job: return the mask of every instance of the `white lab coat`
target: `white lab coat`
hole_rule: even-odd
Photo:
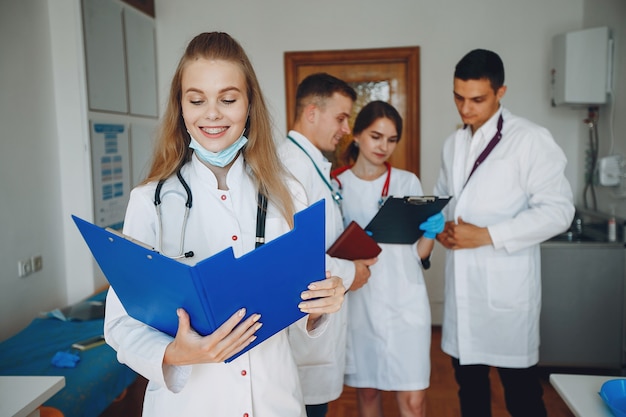
[[[352,370],[346,370],[345,381],[347,386],[394,391],[422,390],[429,386],[430,364],[431,315],[427,291],[416,244],[380,244],[382,250],[376,263],[370,267],[371,277],[365,286],[350,294],[350,303],[348,307],[348,362],[355,365]],[[387,176],[386,172],[374,181],[361,180],[350,169],[338,176],[342,185],[344,224],[348,224],[354,220],[364,229],[378,211],[381,194]],[[398,197],[423,195],[422,187],[418,178],[411,172],[392,168],[388,193]]]
[[[470,129],[460,129],[445,141],[441,169],[434,193],[455,196],[446,208],[446,220],[456,220],[460,216],[465,221],[488,229],[494,245],[470,249],[447,251],[442,349],[450,355],[459,359],[462,364],[483,364],[501,367],[520,368],[532,366],[538,362],[539,333],[539,318],[541,302],[540,259],[540,243],[568,228],[574,215],[571,188],[564,175],[566,158],[547,130],[501,109],[470,138]],[[474,173],[465,187],[467,150],[470,141],[484,139],[483,148],[495,134],[500,110],[504,121],[501,141]]]
[[[206,364],[187,366],[164,366],[162,362],[166,346],[172,341],[171,337],[147,326],[128,316],[113,290],[109,290],[106,304],[105,331],[106,340],[117,352],[118,359],[149,380],[143,408],[143,416],[209,416],[301,417],[305,415],[297,371],[285,331],[280,332],[230,363]],[[248,175],[242,157],[238,158],[229,171],[227,179],[230,191],[218,190],[215,176],[194,156],[182,169],[182,175],[191,187],[193,202],[185,232],[184,251],[194,250],[196,256],[183,261],[194,264],[232,245],[236,257],[253,250],[255,242],[257,189]],[[154,203],[155,182],[135,188],[132,192],[125,219],[124,233],[157,248],[159,228]],[[176,254],[182,230],[185,193],[177,178],[173,176],[165,184],[161,193],[163,212],[163,251],[171,256]],[[270,203],[267,214],[266,238],[270,240],[289,231],[288,226],[276,208]],[[300,194],[295,206],[299,210],[304,208],[305,195],[299,184],[291,188]],[[305,318],[293,325],[293,332],[300,331],[305,334]]]
[[[305,404],[312,405],[327,403],[338,398],[343,390],[343,378],[345,366],[345,357],[348,295],[340,311],[329,316],[328,328],[322,336],[314,339],[308,338],[300,331],[293,331],[289,327],[289,338],[300,375]],[[297,180],[303,185],[310,204],[325,198],[326,232],[326,247],[328,248],[343,231],[343,223],[339,207],[332,198],[332,194],[318,174],[313,164],[306,154],[288,139],[284,139],[278,144],[279,154],[282,162]],[[313,159],[320,170],[330,183],[331,164],[323,155],[307,138],[295,131],[290,131],[289,135],[297,141]],[[332,275],[342,277],[345,288],[349,288],[353,281],[355,270],[353,262],[326,256],[326,269],[331,271]]]

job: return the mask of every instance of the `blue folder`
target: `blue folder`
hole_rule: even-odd
[[[311,282],[325,279],[325,230],[324,199],[294,215],[294,228],[287,233],[236,259],[232,248],[228,248],[192,266],[178,262],[117,233],[107,230],[77,217],[72,217],[101,269],[130,316],[174,337],[178,327],[177,308],[182,307],[189,313],[192,327],[201,335],[211,334],[240,308],[246,308],[247,316],[260,313],[263,326],[256,333],[257,338],[244,350],[226,360],[228,362],[305,316],[298,308],[301,293]]]

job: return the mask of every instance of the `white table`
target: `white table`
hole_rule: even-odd
[[[600,389],[603,383],[609,380],[614,379],[625,378],[618,376],[605,376],[585,375],[563,374],[550,374],[550,382],[574,414],[578,417],[613,417],[612,413],[599,394]]]
[[[0,416],[5,417],[34,417],[39,416],[39,412],[38,407],[40,406],[65,386],[65,378],[62,376],[0,376]]]

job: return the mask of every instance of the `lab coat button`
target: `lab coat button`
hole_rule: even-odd
[[[238,239],[237,235],[233,235],[232,238],[233,241],[236,241]]]
[[[241,373],[242,376],[246,376],[247,375],[247,371],[246,370],[242,370]]]
[[[221,200],[226,200],[227,198],[227,196],[223,194],[222,196],[221,194]]]

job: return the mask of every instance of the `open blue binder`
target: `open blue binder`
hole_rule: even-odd
[[[174,337],[178,327],[177,308],[182,307],[189,313],[192,327],[202,335],[210,334],[240,308],[245,307],[248,316],[255,313],[261,314],[262,327],[256,333],[257,339],[242,351],[225,361],[229,362],[306,315],[298,309],[301,294],[311,282],[325,279],[325,220],[323,199],[294,215],[294,228],[287,233],[236,259],[232,248],[228,248],[192,266],[178,262],[117,233],[107,230],[77,217],[72,217],[101,269],[130,316]]]

